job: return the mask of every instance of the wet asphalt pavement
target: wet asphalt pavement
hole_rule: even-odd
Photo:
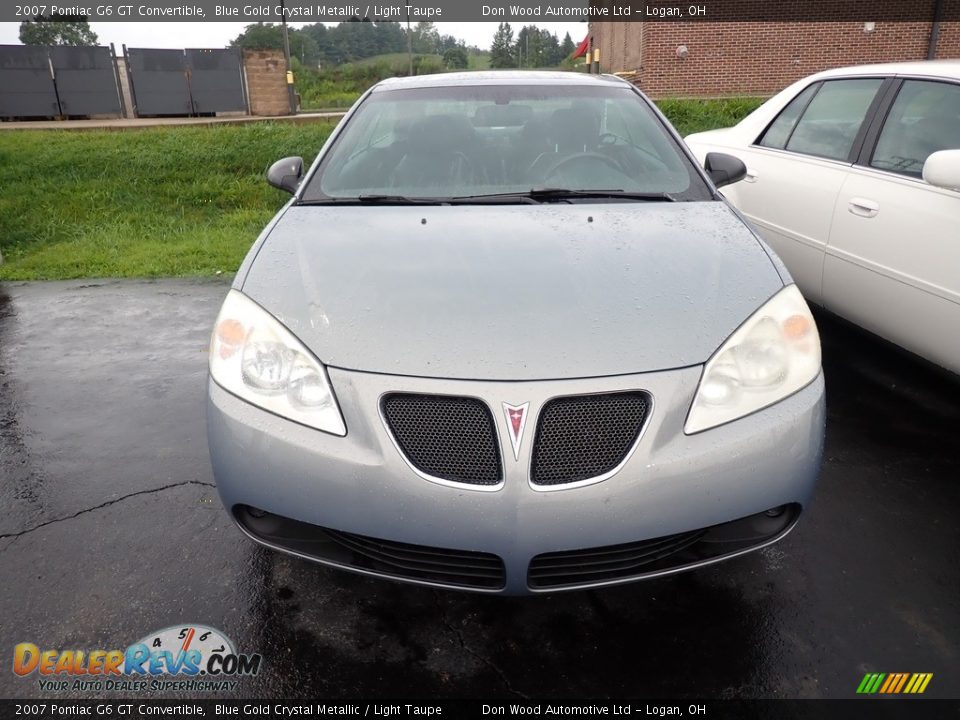
[[[960,525],[960,385],[829,319],[821,319],[829,404],[825,464],[814,503],[791,536],[769,549],[691,573],[612,589],[532,598],[490,598],[418,588],[354,576],[262,550],[240,535],[221,506],[212,483],[203,424],[207,334],[228,285],[219,281],[7,283],[0,290],[0,668],[0,697],[42,697],[35,675],[21,679],[8,670],[14,644],[30,641],[44,648],[123,648],[154,630],[192,621],[218,627],[244,652],[262,652],[266,666],[259,676],[240,682],[236,697],[539,697],[594,698],[852,697],[865,672],[933,672],[926,696],[960,698]]]

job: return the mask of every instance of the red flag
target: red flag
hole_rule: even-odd
[[[586,54],[588,50],[589,46],[589,35],[583,39],[583,40],[578,46],[573,53],[571,57],[574,59],[578,58]]]

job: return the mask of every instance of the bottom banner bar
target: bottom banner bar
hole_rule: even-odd
[[[493,700],[318,700],[300,701],[211,699],[193,700],[130,699],[116,700],[0,700],[0,718],[58,718],[80,716],[106,718],[186,717],[193,718],[283,718],[302,717],[369,718],[376,720],[391,718],[449,718],[460,720],[503,718],[632,718],[636,717],[707,718],[714,720],[877,720],[904,718],[915,720],[960,720],[960,700],[900,699],[875,697],[853,700],[622,700],[527,700],[515,701]]]

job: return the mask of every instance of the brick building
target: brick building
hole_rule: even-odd
[[[929,59],[960,58],[960,0],[909,0],[911,9],[908,20],[884,20],[885,13],[864,13],[864,20],[814,21],[664,21],[590,22],[589,31],[590,50],[600,49],[600,65],[603,72],[622,72],[652,97],[717,97],[750,95],[769,96],[792,82],[820,70],[847,65]]]

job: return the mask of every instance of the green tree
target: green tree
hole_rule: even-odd
[[[316,67],[320,59],[319,49],[316,42],[310,34],[300,30],[290,30],[289,35],[291,57],[296,58],[304,65],[310,67]]]
[[[310,24],[305,26],[300,30],[312,38],[318,49],[318,62],[326,64],[335,62],[334,51],[332,43],[332,36],[330,31],[326,26],[321,23]]]
[[[576,45],[572,39],[568,31],[565,35],[563,40],[560,45],[561,55],[561,59],[567,58],[576,50]]]
[[[464,41],[458,39],[452,35],[443,35],[439,37],[436,53],[443,55],[448,50],[455,47],[463,47],[466,51],[466,45]]]
[[[282,31],[281,27],[272,23],[261,23],[247,25],[241,34],[230,43],[232,47],[247,49],[283,49]]]
[[[563,60],[563,56],[558,38],[555,34],[544,32],[542,36],[542,50],[541,48],[542,67],[558,67]]]
[[[509,23],[500,23],[494,36],[490,51],[490,67],[496,69],[515,68],[517,65],[517,59],[514,53],[513,31]]]
[[[376,23],[377,37],[377,54],[397,53],[406,51],[406,38],[405,31],[398,22],[388,21]]]
[[[434,23],[421,21],[414,26],[412,32],[412,48],[414,53],[431,54],[437,53],[440,40],[440,35]]]
[[[445,67],[449,69],[468,69],[469,61],[467,52],[464,46],[454,46],[447,49],[443,54],[443,62]]]
[[[97,45],[98,37],[90,28],[86,16],[71,16],[67,19],[59,19],[54,21],[44,15],[37,15],[33,19],[22,21],[19,30],[19,40],[26,45],[50,45],[93,46]]]
[[[523,27],[517,35],[513,51],[519,60],[520,67],[529,68],[543,67],[549,64],[544,57],[544,38],[550,34],[532,25]]]
[[[282,25],[269,23],[257,23],[246,26],[243,32],[229,44],[233,47],[248,49],[283,49]],[[296,58],[302,65],[311,67],[316,66],[320,58],[320,53],[317,43],[312,34],[303,29],[288,29],[291,58]]]

